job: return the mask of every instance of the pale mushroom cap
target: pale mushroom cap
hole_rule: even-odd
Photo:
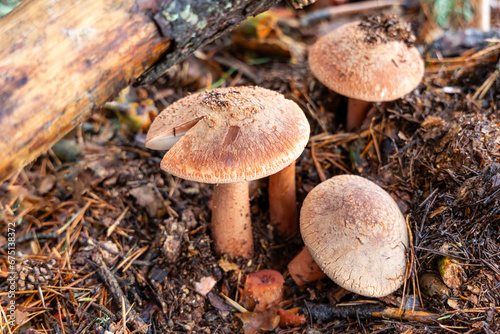
[[[389,41],[385,43],[379,42],[371,43],[364,41],[368,33],[359,27],[359,22],[353,22],[342,26],[322,37],[311,47],[309,54],[309,65],[315,77],[331,90],[350,98],[372,102],[393,101],[416,89],[422,78],[424,73],[424,64],[419,52],[414,46],[409,46],[402,41]]]
[[[404,281],[406,262],[406,252],[409,242],[405,220],[398,206],[388,193],[372,182],[359,176],[339,175],[321,183],[308,194],[303,204],[300,216],[300,225],[302,237],[307,248],[324,273],[340,286],[350,291],[369,297],[379,297],[388,295],[398,289]]]
[[[294,161],[302,152],[308,141],[310,129],[309,124],[303,112],[293,101],[285,99],[283,95],[273,91],[258,87],[235,87],[233,88],[221,88],[190,95],[176,102],[160,113],[153,123],[147,135],[146,146],[157,149],[166,149],[170,143],[175,142],[161,162],[161,168],[167,172],[184,179],[207,183],[228,183],[258,179],[276,173]],[[178,132],[186,133],[175,143]],[[162,147],[161,141],[167,142],[166,146]]]

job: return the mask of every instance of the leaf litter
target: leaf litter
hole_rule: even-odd
[[[285,21],[275,16],[263,16],[232,35],[240,43],[238,53],[231,46],[231,35],[203,48],[185,62],[175,66],[155,84],[127,94],[127,99],[110,105],[110,110],[94,115],[66,137],[63,152],[72,154],[68,160],[53,149],[0,186],[0,219],[2,224],[0,288],[7,292],[6,223],[15,222],[18,266],[17,322],[11,333],[172,333],[242,333],[242,323],[253,330],[265,323],[277,333],[357,333],[362,331],[397,333],[499,332],[500,328],[500,117],[499,41],[492,39],[486,45],[482,39],[464,52],[435,58],[442,46],[437,41],[426,52],[426,75],[420,86],[401,100],[374,105],[358,133],[346,133],[344,127],[346,101],[314,80],[300,51],[314,41],[316,26],[302,28],[290,24],[289,17],[302,14],[287,13]],[[327,278],[299,289],[287,274],[286,265],[303,246],[299,235],[283,241],[269,224],[266,180],[252,183],[252,218],[254,227],[255,255],[249,260],[219,257],[212,253],[210,234],[211,186],[182,180],[160,172],[161,153],[143,148],[143,133],[156,112],[189,93],[215,86],[258,84],[281,92],[301,106],[311,122],[311,142],[297,162],[298,207],[310,190],[322,180],[344,173],[358,174],[377,183],[393,196],[407,218],[412,237],[406,285],[392,295],[375,301],[347,292],[342,292]],[[253,315],[241,312],[239,301],[246,274],[272,268],[285,275],[283,297],[278,309]],[[8,298],[2,291],[0,298],[4,312]],[[283,312],[300,316],[295,322]],[[2,317],[2,331],[9,332]],[[279,314],[288,319],[279,324]],[[337,314],[326,319],[324,314]]]

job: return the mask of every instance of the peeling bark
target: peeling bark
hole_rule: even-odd
[[[247,17],[256,15],[266,10],[280,0],[263,0],[259,1],[239,0],[228,1],[224,0],[177,0],[172,2],[167,0],[161,10],[153,17],[165,36],[171,38],[174,46],[173,52],[166,53],[162,59],[152,68],[139,77],[135,85],[147,84],[153,82],[170,67],[184,59],[199,48],[232,30]]]

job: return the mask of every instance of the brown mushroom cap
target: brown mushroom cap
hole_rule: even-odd
[[[331,90],[350,98],[372,102],[392,101],[399,98],[412,91],[419,83],[423,76],[424,70],[424,65],[419,52],[414,46],[410,47],[402,41],[393,40],[385,42],[366,42],[368,32],[359,27],[359,22],[353,22],[342,26],[322,37],[311,47],[309,54],[309,65],[315,77]]]
[[[303,112],[293,101],[285,99],[283,95],[260,87],[235,87],[233,88],[221,88],[190,95],[174,103],[159,114],[153,123],[146,139],[146,146],[155,149],[167,149],[173,145],[165,155],[161,163],[161,168],[167,172],[187,180],[209,183],[228,183],[258,179],[276,173],[294,161],[302,152],[309,138],[309,124]],[[184,135],[176,142],[179,133]]]
[[[302,237],[309,252],[325,274],[343,288],[365,296],[374,297],[386,296],[399,288],[404,281],[406,262],[406,252],[409,242],[405,220],[398,206],[388,193],[372,182],[359,176],[339,175],[321,183],[308,194],[301,209],[300,224]]]

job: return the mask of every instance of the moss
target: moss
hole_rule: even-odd
[[[198,15],[191,11],[191,5],[189,4],[188,3],[184,10],[180,13],[181,18],[187,22],[190,23],[194,24],[198,22]]]

